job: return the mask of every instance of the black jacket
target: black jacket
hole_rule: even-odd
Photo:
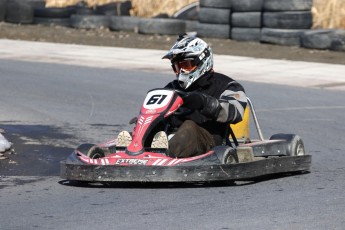
[[[217,145],[221,144],[225,136],[227,125],[241,121],[243,116],[247,101],[244,89],[238,82],[227,76],[216,72],[210,71],[210,72],[201,77],[196,81],[186,90],[182,89],[176,80],[169,83],[165,88],[176,89],[187,92],[198,92],[206,94],[217,99],[218,109],[214,110],[213,114],[206,114],[201,111],[191,111],[187,113],[179,115],[174,115],[170,117],[170,122],[173,128],[177,128],[186,120],[192,120],[210,132],[213,136]]]

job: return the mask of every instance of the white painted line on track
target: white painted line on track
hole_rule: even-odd
[[[36,62],[66,64],[102,68],[110,68],[130,70],[151,71],[173,74],[169,61],[160,58],[168,51],[164,50],[140,49],[113,47],[90,46],[69,44],[23,41],[0,39],[0,59],[29,61]],[[329,64],[295,61],[267,59],[221,55],[214,55],[214,69],[219,72],[230,76],[239,81],[249,81],[293,86],[323,88],[345,90],[345,65]]]

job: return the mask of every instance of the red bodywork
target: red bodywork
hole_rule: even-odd
[[[151,125],[153,125],[154,121],[158,119],[163,119],[174,113],[183,103],[183,99],[173,90],[158,89],[156,90],[149,91],[142,106],[136,125],[133,130],[132,135],[132,141],[125,151],[117,151],[102,158],[92,159],[76,149],[75,152],[78,158],[83,162],[87,164],[98,165],[118,165],[127,166],[136,165],[159,166],[174,166],[178,164],[194,161],[211,155],[214,151],[210,151],[204,154],[195,157],[185,158],[172,158],[165,155],[166,154],[145,151],[143,144],[144,137],[147,131],[148,132]],[[106,149],[116,146],[116,140],[112,140],[97,146]]]

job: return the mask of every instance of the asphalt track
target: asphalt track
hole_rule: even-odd
[[[56,50],[50,50],[41,43],[36,47],[37,43],[19,42],[8,44],[13,41],[2,40],[0,52],[0,125],[7,131],[6,136],[15,143],[17,153],[12,159],[16,161],[5,170],[0,161],[0,206],[0,229],[342,229],[345,224],[345,201],[344,196],[345,182],[345,145],[343,141],[344,125],[344,66],[293,62],[263,60],[216,56],[214,60],[224,63],[224,71],[237,71],[229,60],[240,60],[235,64],[243,73],[228,72],[245,86],[248,95],[254,102],[265,137],[281,132],[296,133],[303,138],[308,153],[313,155],[312,171],[308,174],[266,178],[256,181],[238,182],[234,185],[220,184],[187,185],[147,184],[126,184],[88,187],[68,183],[58,177],[58,161],[68,155],[71,149],[81,142],[99,142],[113,137],[119,130],[132,128],[127,121],[137,114],[144,95],[149,89],[163,86],[173,78],[169,68],[165,69],[159,64],[161,52],[143,50],[106,49],[97,54],[92,47],[70,46],[78,48],[67,52],[69,46],[52,45]],[[261,76],[260,72],[277,65],[268,83],[250,81],[247,77]],[[139,60],[156,59],[156,64],[149,61],[137,64],[133,59],[126,59],[126,52]],[[267,68],[252,68],[257,62],[266,63]],[[280,82],[284,76],[283,68],[286,68],[286,83]],[[24,53],[23,43],[32,48]],[[102,58],[108,53],[115,59]],[[297,77],[290,81],[293,71]],[[43,57],[38,50],[46,55],[55,57]],[[299,69],[292,69],[293,66],[304,66]],[[66,57],[60,53],[70,52]],[[25,171],[18,170],[25,165]]]

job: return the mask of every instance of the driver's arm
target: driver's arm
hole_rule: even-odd
[[[229,84],[226,90],[221,94],[219,99],[218,100],[220,103],[221,108],[217,118],[216,120],[219,122],[224,122],[237,123],[241,121],[242,121],[245,108],[246,108],[247,102],[246,96],[243,88],[238,82],[234,81],[230,83]]]

